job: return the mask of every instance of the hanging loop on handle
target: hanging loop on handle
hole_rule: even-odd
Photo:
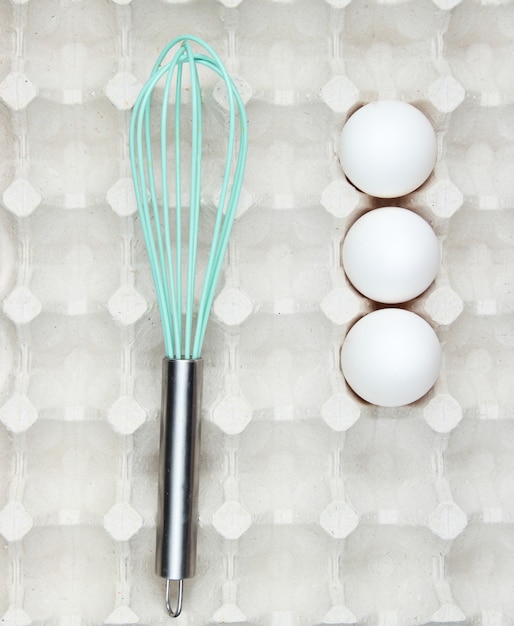
[[[171,580],[167,579],[165,589],[165,598],[166,608],[168,613],[171,617],[176,618],[180,615],[182,610],[183,592],[183,580],[178,580],[178,589],[177,604],[175,609],[171,608],[170,597],[170,584]]]

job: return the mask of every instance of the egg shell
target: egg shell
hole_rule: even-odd
[[[383,100],[370,103],[357,110],[344,125],[339,141],[339,157],[342,168],[349,180],[359,189],[369,195],[384,198],[400,197],[412,192],[424,183],[434,168],[437,156],[437,144],[435,132],[428,118],[418,109],[409,103],[393,100]]]
[[[396,407],[409,404],[421,398],[432,388],[439,374],[441,362],[441,346],[435,331],[423,318],[409,311],[395,308],[388,308],[375,311],[363,317],[352,326],[346,337],[341,350],[341,368],[348,384],[359,397],[375,405],[386,407]]]
[[[436,277],[439,268],[440,252],[437,238],[433,230],[425,220],[411,210],[397,207],[383,207],[366,213],[355,222],[349,230],[342,244],[342,264],[348,278],[354,287],[365,296],[375,301],[385,303],[402,303],[417,297],[427,289]]]

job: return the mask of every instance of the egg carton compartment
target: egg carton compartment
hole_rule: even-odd
[[[243,190],[206,336],[201,445],[197,574],[185,583],[184,612],[176,622],[188,625],[304,626],[353,624],[383,626],[446,625],[503,626],[514,624],[513,585],[513,346],[514,188],[513,1],[463,0],[382,1],[346,0],[13,0],[0,4],[0,458],[0,623],[43,626],[119,624],[167,624],[163,582],[154,573],[162,345],[161,323],[133,191],[128,152],[130,109],[165,43],[181,32],[201,36],[221,55],[248,109],[250,149]],[[340,249],[347,230],[365,211],[392,203],[415,211],[431,225],[439,240],[442,262],[434,284],[403,307],[420,315],[434,328],[443,346],[443,364],[437,383],[425,397],[406,407],[382,408],[363,403],[346,385],[340,369],[340,346],[353,323],[379,306],[355,291],[344,273]],[[344,176],[337,155],[338,137],[347,118],[365,103],[387,97],[412,103],[425,113],[436,131],[439,155],[432,175],[418,190],[400,199],[381,200],[361,194]],[[223,96],[215,78],[204,76],[211,161],[206,158],[205,206],[211,208],[219,191],[216,156],[225,143]],[[200,253],[205,254],[209,237],[201,231]]]

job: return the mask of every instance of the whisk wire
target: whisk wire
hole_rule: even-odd
[[[177,327],[177,333],[175,353],[180,355],[182,342],[182,235],[182,184],[180,167],[176,167],[175,175],[176,187],[176,206],[175,217],[176,221],[175,250],[176,258],[175,262],[176,274],[175,278],[177,295],[175,312]],[[180,130],[181,126],[176,120],[180,120],[180,114],[181,100],[180,96],[182,88],[182,64],[179,64],[177,68],[175,100],[175,162],[180,164],[181,136]]]
[[[178,282],[174,273],[173,260],[173,250],[171,244],[171,235],[168,187],[167,168],[161,166],[163,217],[164,236],[166,257],[165,272],[165,281],[166,293],[170,308],[172,312],[170,316],[173,328],[174,348],[174,354],[180,351],[181,339],[181,329],[178,327],[181,320],[178,307],[177,294]],[[161,109],[161,138],[167,136],[168,109],[167,103],[172,84],[174,66],[171,63],[166,73],[166,79],[164,87],[163,102]],[[161,141],[161,163],[164,164],[168,162],[168,141]],[[176,66],[178,70],[181,70],[181,65],[179,61]]]
[[[199,230],[201,170],[202,162],[202,111],[200,85],[194,56],[189,42],[184,42],[188,57],[191,79],[192,130],[191,135],[192,148],[191,157],[190,206],[189,241],[188,256],[188,280],[186,308],[186,325],[184,354],[187,359],[192,358],[192,337],[197,253]]]

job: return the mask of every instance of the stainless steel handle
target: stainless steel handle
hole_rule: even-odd
[[[196,567],[196,559],[198,480],[198,458],[203,371],[203,363],[202,359],[190,360],[178,360],[165,358],[163,362],[162,377],[162,408],[160,436],[159,467],[159,492],[156,528],[156,555],[155,566],[157,575],[169,580],[179,581],[194,576]]]

